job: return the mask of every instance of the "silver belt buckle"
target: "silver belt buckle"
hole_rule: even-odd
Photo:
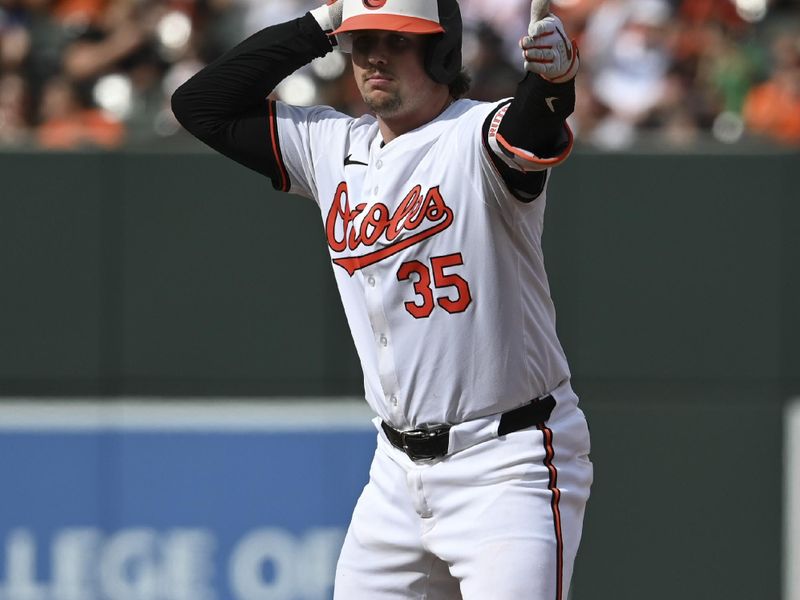
[[[445,455],[438,453],[420,453],[418,448],[413,447],[415,441],[423,442],[445,435],[449,436],[450,426],[442,424],[435,424],[433,425],[428,425],[412,430],[401,432],[401,437],[402,447],[405,453],[412,459],[424,459],[429,460]],[[413,441],[409,445],[409,439]]]

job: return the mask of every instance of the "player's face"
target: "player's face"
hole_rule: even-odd
[[[356,31],[352,36],[352,57],[355,79],[365,102],[377,115],[383,118],[392,118],[413,113],[425,106],[436,86],[424,70],[424,38],[420,35],[374,30]]]

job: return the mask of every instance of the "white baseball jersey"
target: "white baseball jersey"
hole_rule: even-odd
[[[492,162],[481,130],[487,117],[502,104],[459,100],[450,105],[438,118],[384,145],[376,119],[370,115],[355,119],[327,107],[300,108],[278,102],[270,104],[270,130],[285,190],[314,199],[319,204],[337,284],[364,373],[366,400],[382,419],[401,430],[428,424],[453,424],[512,409],[554,390],[571,375],[556,333],[554,308],[550,298],[540,242],[546,199],[544,193],[532,203],[522,203],[511,194]]]

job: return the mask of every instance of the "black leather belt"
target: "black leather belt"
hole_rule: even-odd
[[[450,426],[442,425],[405,431],[398,431],[382,420],[381,426],[391,444],[402,450],[413,460],[429,460],[446,455],[448,451]],[[550,395],[543,398],[534,400],[528,404],[501,414],[497,434],[500,436],[527,428],[547,421],[556,405],[556,400]]]

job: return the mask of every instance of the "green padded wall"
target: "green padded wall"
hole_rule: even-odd
[[[596,478],[574,581],[575,600],[778,600],[780,592],[782,408],[787,398],[800,393],[800,157],[797,153],[706,155],[599,155],[577,154],[552,174],[544,245],[561,334],[592,431]],[[360,395],[361,377],[328,262],[320,217],[313,202],[273,192],[267,180],[212,154],[86,154],[0,154],[0,396],[112,397],[123,395],[195,397]]]

